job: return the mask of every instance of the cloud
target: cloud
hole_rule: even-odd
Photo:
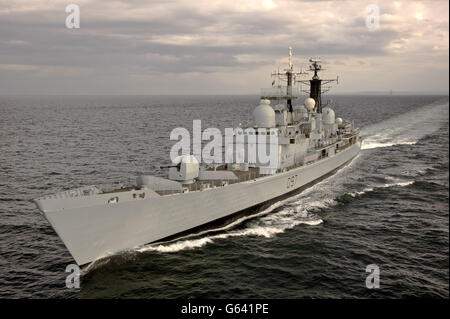
[[[320,55],[330,62],[328,68],[344,77],[355,73],[352,67],[365,74],[357,74],[358,81],[357,90],[379,90],[374,77],[386,77],[385,72],[411,76],[411,65],[415,66],[413,76],[420,76],[431,69],[439,72],[436,80],[423,84],[421,91],[438,88],[448,90],[448,62],[448,1],[415,2],[411,1],[379,1],[380,13],[380,28],[371,30],[366,27],[366,3],[359,1],[295,1],[291,0],[199,1],[97,1],[91,0],[75,1],[81,8],[81,28],[69,30],[64,27],[66,1],[0,1],[0,65],[4,66],[0,75],[3,93],[15,92],[15,83],[22,83],[22,89],[34,93],[64,93],[68,87],[57,84],[69,76],[73,92],[96,93],[100,80],[105,93],[184,93],[245,93],[257,92],[265,74],[256,77],[255,72],[266,72],[286,61],[287,47],[293,46],[297,65],[311,55]],[[204,76],[205,83],[190,81],[183,86],[182,82],[195,74]],[[181,83],[178,87],[165,88],[163,78],[172,83]],[[412,81],[411,90],[417,89],[417,81]],[[15,81],[7,81],[5,75]]]

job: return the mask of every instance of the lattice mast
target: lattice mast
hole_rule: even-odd
[[[289,47],[289,61],[288,68],[283,70],[285,71],[283,72],[277,71],[272,73],[271,76],[273,77],[277,77],[281,80],[287,82],[286,89],[286,101],[287,107],[289,112],[293,112],[292,101],[293,98],[295,98],[293,95],[293,86],[295,82],[296,77],[308,73],[302,71],[298,72],[294,72],[292,60],[292,49],[293,48]]]

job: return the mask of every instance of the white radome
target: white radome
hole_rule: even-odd
[[[275,117],[275,113],[274,109],[270,106],[270,101],[268,100],[261,100],[260,105],[258,106],[254,109],[252,119],[253,117],[253,124],[258,127],[263,128],[268,128],[275,127],[276,125]]]
[[[341,124],[343,123],[343,119],[339,117],[337,118],[336,119],[336,124],[340,125]]]
[[[314,108],[315,104],[315,100],[312,98],[308,98],[304,100],[304,105],[308,111],[312,111]]]
[[[325,107],[322,111],[322,119],[325,124],[334,124],[335,122],[335,114],[334,110],[328,107]]]

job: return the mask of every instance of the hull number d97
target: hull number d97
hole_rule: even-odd
[[[287,182],[287,189],[293,188],[296,184],[298,176],[299,175],[294,175],[290,177],[288,177]]]

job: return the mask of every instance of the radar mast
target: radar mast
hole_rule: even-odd
[[[292,100],[299,97],[293,94],[293,86],[296,81],[296,77],[307,73],[302,71],[298,72],[294,72],[294,69],[292,59],[292,47],[289,47],[289,53],[288,68],[283,70],[281,73],[279,69],[271,74],[271,77],[275,77],[282,81],[286,82],[286,89],[285,94],[280,95],[279,92],[275,92],[273,91],[268,94],[263,93],[261,97],[267,99],[271,100],[275,100],[286,99],[286,104],[289,112],[293,112]],[[275,82],[275,79],[272,84],[272,86]],[[282,88],[280,85],[278,88]]]
[[[331,87],[326,87],[322,91],[322,84],[327,84],[336,81],[338,84],[338,77],[335,79],[322,79],[318,76],[318,72],[324,70],[321,65],[322,61],[319,57],[313,58],[311,57],[309,60],[310,64],[309,71],[313,71],[314,74],[311,80],[303,80],[297,81],[310,86],[310,92],[303,91],[310,94],[310,98],[313,98],[315,101],[315,111],[318,113],[322,113],[322,99],[321,95],[326,92],[330,90]]]

